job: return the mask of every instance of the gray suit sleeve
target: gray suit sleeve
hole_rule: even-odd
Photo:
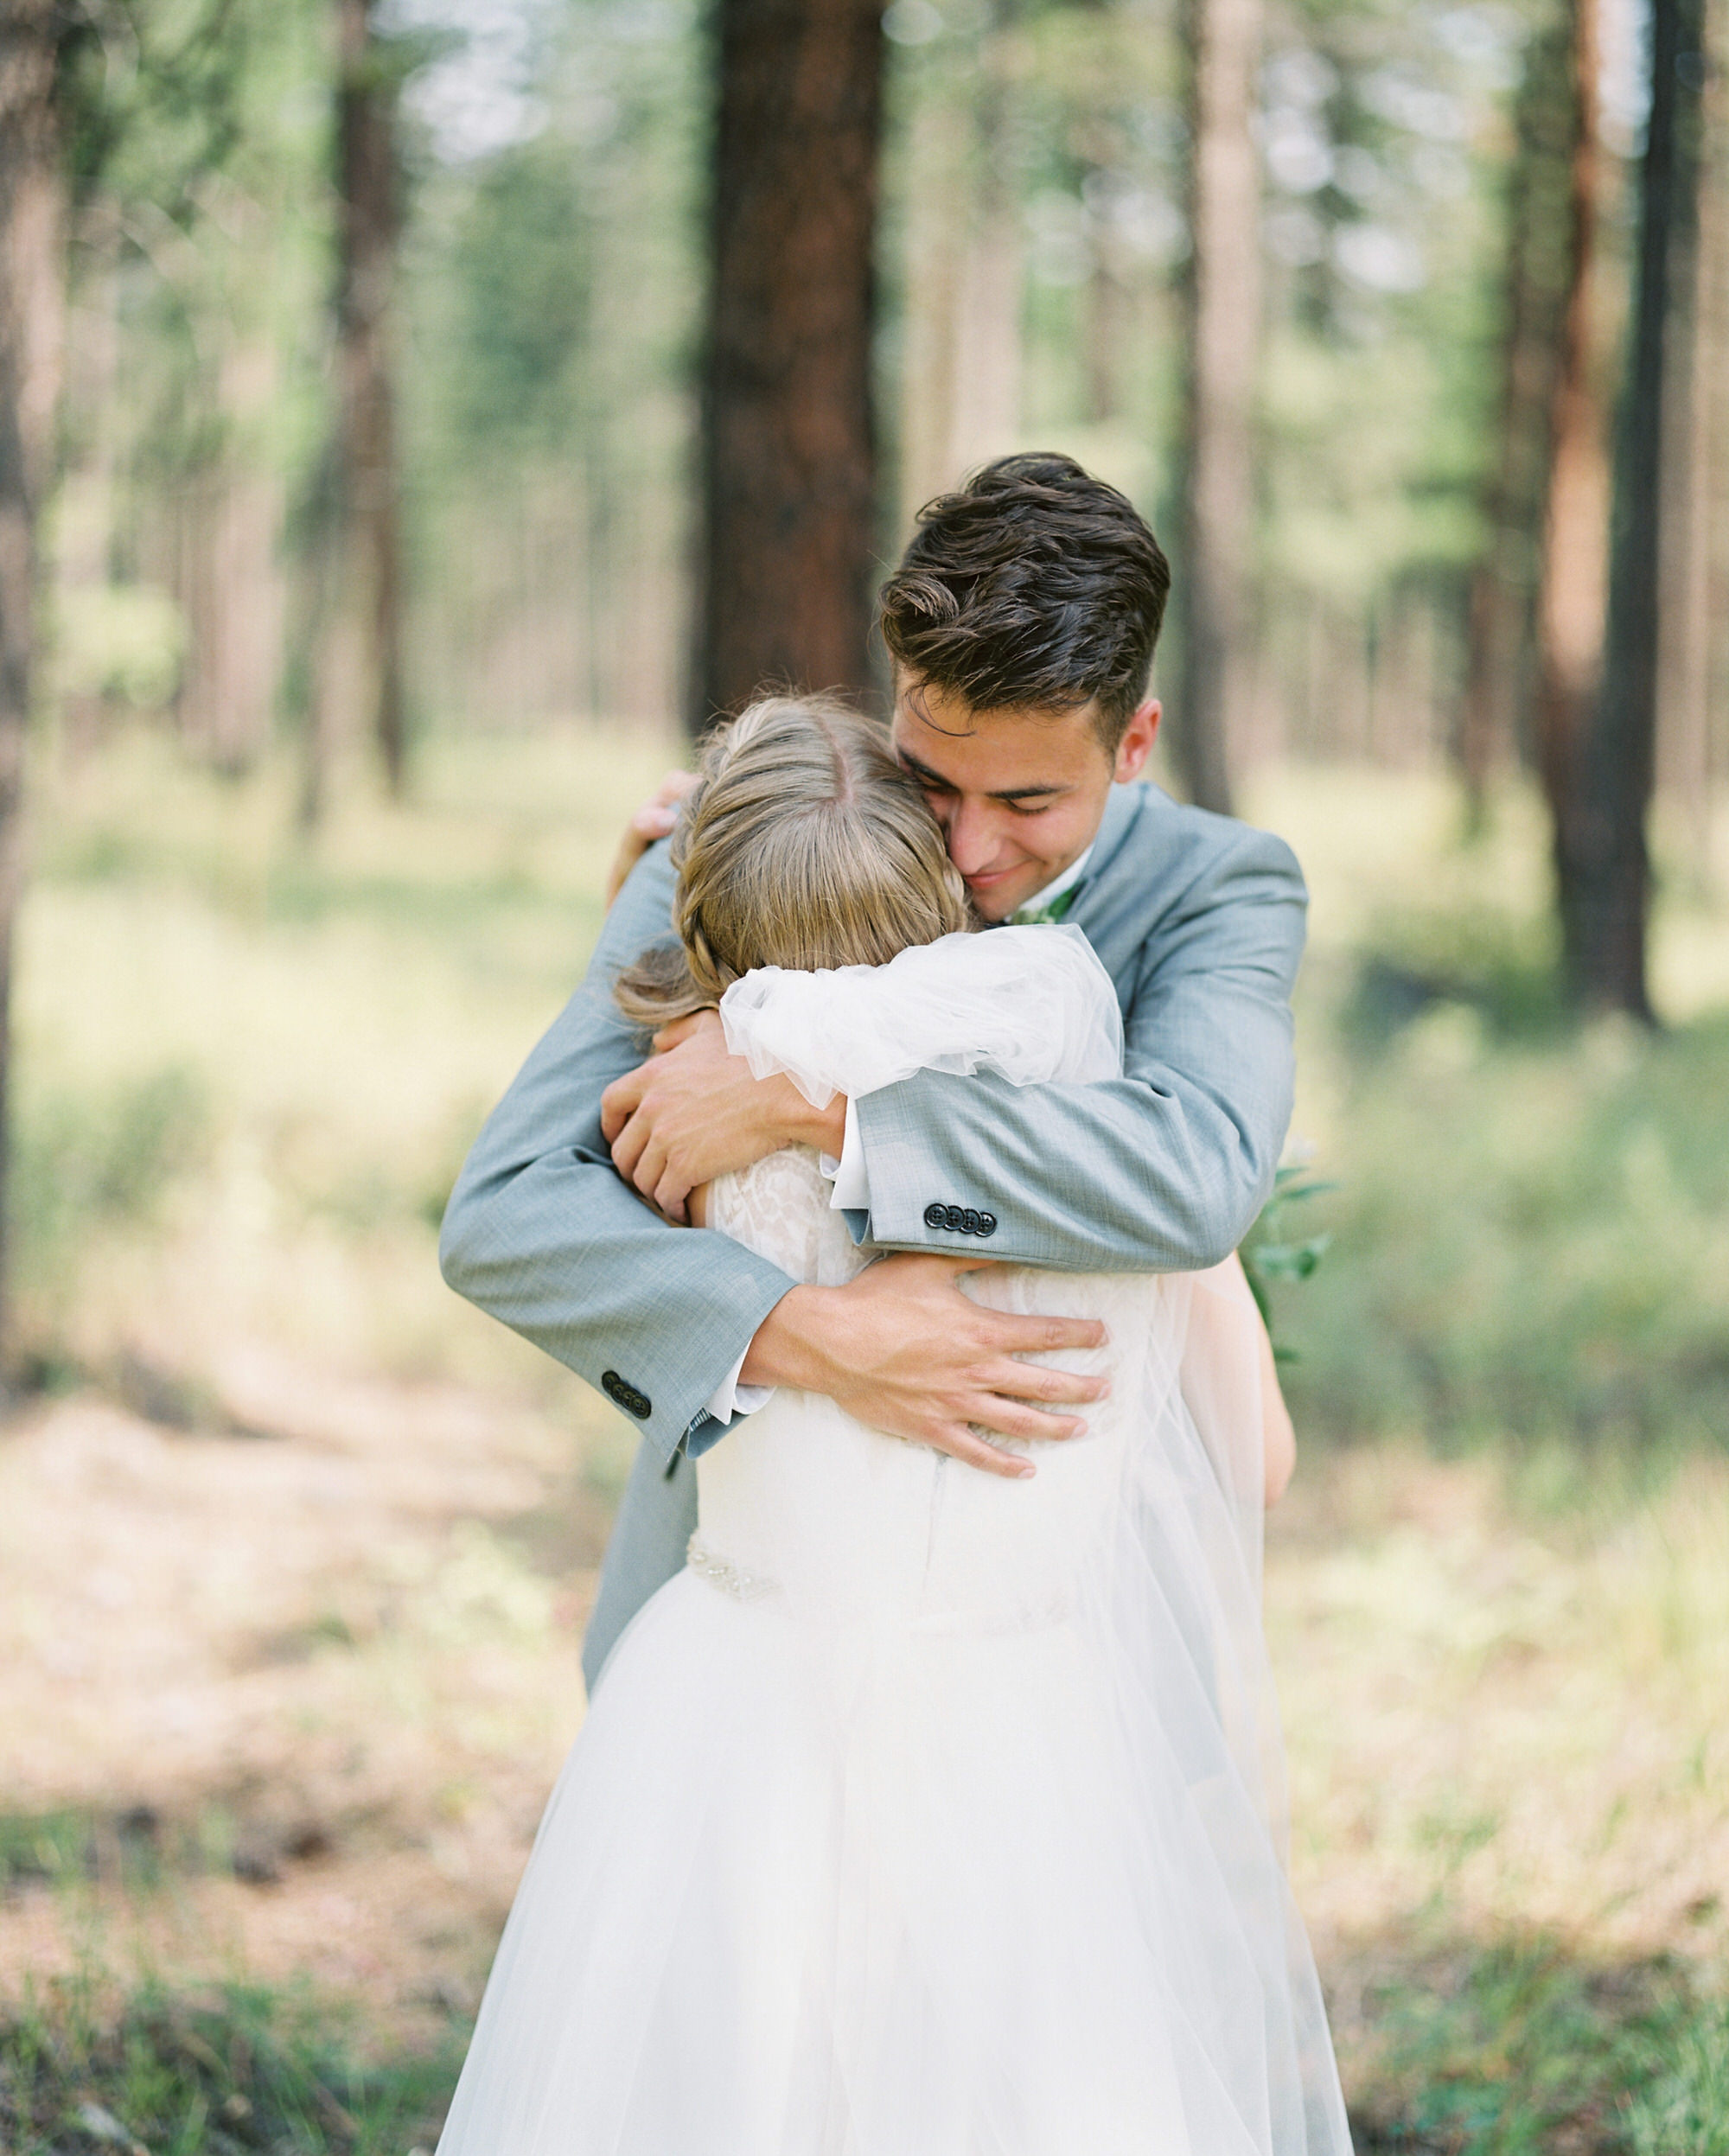
[[[669,1460],[682,1445],[698,1452],[723,1433],[705,1405],[793,1280],[778,1269],[719,1233],[671,1227],[650,1211],[616,1174],[600,1129],[601,1097],[608,1084],[641,1061],[648,1043],[619,1014],[609,992],[618,972],[652,942],[667,940],[672,878],[662,845],[645,857],[612,909],[584,979],[488,1119],[468,1158],[446,1209],[439,1250],[448,1284],[595,1385],[641,1424],[645,1438]]]
[[[1161,912],[1139,953],[1125,1013],[1125,1075],[1109,1082],[1018,1088],[990,1074],[964,1079],[929,1072],[859,1099],[857,1116],[870,1179],[871,1214],[852,1216],[856,1231],[892,1248],[955,1251],[1063,1270],[1183,1271],[1216,1264],[1241,1241],[1270,1190],[1292,1106],[1293,1061],[1290,998],[1303,943],[1305,892],[1295,858],[1279,839],[1244,827]],[[932,1204],[991,1212],[998,1223],[987,1241],[926,1224]]]

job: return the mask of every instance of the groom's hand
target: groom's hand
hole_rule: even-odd
[[[626,828],[605,882],[604,905],[609,909],[638,860],[652,844],[670,835],[675,825],[679,805],[699,782],[697,774],[677,769],[665,775],[653,797],[635,813]]]
[[[745,1059],[728,1053],[718,1013],[706,1011],[662,1030],[654,1037],[655,1054],[645,1063],[613,1082],[602,1096],[602,1128],[618,1172],[672,1221],[684,1222],[689,1191],[720,1174],[738,1170],[788,1144],[807,1143],[839,1156],[844,1141],[845,1103],[839,1095],[826,1110],[814,1110],[786,1076],[754,1077]]]
[[[1017,1360],[1024,1354],[1099,1347],[1106,1331],[1099,1321],[1005,1314],[976,1304],[958,1287],[959,1276],[991,1261],[955,1256],[903,1253],[885,1257],[843,1288],[794,1287],[775,1306],[756,1333],[740,1374],[746,1383],[790,1385],[825,1394],[858,1420],[999,1475],[1024,1478],[1036,1472],[1031,1461],[989,1442],[990,1435],[1053,1441],[1081,1434],[1086,1423],[1064,1409],[1099,1400],[1109,1390],[1107,1380]]]

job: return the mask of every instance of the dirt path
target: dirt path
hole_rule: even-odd
[[[299,1973],[359,1993],[387,2028],[472,2000],[554,1773],[582,1715],[578,1651],[608,1509],[575,1472],[572,1432],[458,1391],[341,1383],[256,1351],[233,1358],[220,1387],[226,1431],[176,1432],[93,1395],[38,1407],[0,1438],[0,1728],[7,1732],[0,1852],[10,1877],[0,1931],[0,1993],[97,1954],[112,1968],[136,1958],[187,1977],[244,1969],[267,1981]]]

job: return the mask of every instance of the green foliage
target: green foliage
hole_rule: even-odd
[[[1612,2156],[1714,2156],[1729,2146],[1720,2093],[1729,2085],[1729,2027],[1724,2001],[1701,1995],[1681,1968],[1661,1961],[1603,1968],[1579,1961],[1554,1941],[1515,1941],[1412,1968],[1371,1987],[1365,2005],[1377,2032],[1373,2071],[1352,2107],[1357,2146],[1368,2156],[1402,2150],[1424,2156],[1544,2156],[1561,2147]]]
[[[58,1088],[43,1098],[26,1098],[16,1142],[13,1215],[26,1266],[62,1258],[82,1238],[106,1226],[149,1222],[175,1180],[196,1170],[207,1158],[212,1133],[207,1096],[198,1075],[182,1065],[170,1065],[94,1094]]]
[[[657,0],[587,0],[545,17],[548,38],[532,79],[539,124],[478,156],[427,145],[404,249],[404,450],[418,601],[415,637],[425,709],[433,723],[499,728],[577,711],[667,713],[676,697],[677,660],[668,654],[686,571],[694,354],[704,282],[699,203],[705,48],[692,10]],[[645,599],[668,625],[645,645],[632,624]]]
[[[158,0],[155,5],[101,4],[79,12],[62,49],[60,101],[67,169],[75,196],[87,198],[98,188],[150,203],[176,221],[191,216],[195,189],[229,156],[245,130],[247,82],[258,70],[259,54],[251,35],[258,18],[243,0]]]
[[[1636,2156],[1729,2156],[1729,2004],[1719,2000],[1667,2035],[1666,2040],[1649,2042],[1635,2052],[1643,2083],[1631,2096],[1628,2107],[1629,2139]]]
[[[179,679],[184,644],[184,622],[180,609],[165,593],[150,587],[110,584],[74,587],[61,596],[55,625],[54,669],[59,692],[147,711],[162,708],[170,701]]]
[[[1465,907],[1408,905],[1383,911],[1369,928],[1338,1020],[1345,1039],[1365,1067],[1388,1053],[1407,1025],[1440,1006],[1463,1007],[1477,1014],[1489,1039],[1567,1047],[1576,1037],[1560,987],[1555,937],[1547,921],[1515,921],[1504,910],[1480,902]]]
[[[1337,619],[1376,622],[1405,593],[1426,590],[1456,622],[1463,577],[1483,545],[1478,503],[1499,390],[1497,322],[1507,101],[1522,73],[1526,22],[1515,10],[1432,12],[1381,6],[1309,5],[1284,27],[1265,70],[1270,336],[1263,379],[1264,562],[1273,606],[1321,607]]]
[[[399,2156],[412,2142],[433,2143],[459,2062],[454,2041],[427,2056],[369,2064],[358,2057],[344,2017],[310,1994],[235,1985],[191,1999],[148,1981],[112,2011],[90,1984],[56,1984],[0,2023],[0,2141],[13,2156],[61,2156],[61,2151],[104,2145],[164,2156]]]
[[[38,1815],[0,1814],[0,1891],[5,1891],[25,1880],[52,1880],[75,1874],[85,1867],[92,1840],[91,1821],[82,1811],[65,1808]]]
[[[1729,1444],[1729,1022],[1703,1019],[1654,1039],[1615,1024],[1580,1034],[1562,1025],[1536,941],[1480,913],[1427,924],[1364,954],[1343,1009],[1342,1190],[1331,1209],[1337,1247],[1302,1309],[1304,1362],[1292,1389],[1300,1426],[1356,1438],[1418,1430],[1443,1447],[1507,1437],[1527,1443]]]
[[[1252,1293],[1270,1335],[1274,1337],[1274,1357],[1280,1364],[1298,1361],[1298,1351],[1279,1342],[1273,1328],[1273,1291],[1275,1284],[1300,1282],[1312,1278],[1332,1239],[1325,1232],[1292,1241],[1300,1222],[1291,1219],[1294,1209],[1304,1209],[1314,1199],[1337,1188],[1334,1183],[1312,1179],[1299,1167],[1284,1165],[1276,1171],[1273,1194],[1260,1215],[1240,1253]]]
[[[577,176],[558,148],[538,143],[496,161],[480,178],[457,232],[450,266],[458,284],[451,347],[447,360],[451,380],[450,420],[471,455],[501,449],[556,450],[581,402],[580,385],[571,379],[583,359],[593,300],[590,245]]]
[[[420,215],[408,243],[409,303],[418,331],[411,408],[424,482],[459,495],[467,486],[524,474],[525,461],[552,458],[573,498],[600,462],[619,484],[641,480],[641,436],[657,399],[683,387],[701,283],[696,225],[699,46],[684,11],[588,5],[572,10],[538,84],[547,110],[540,131],[475,160],[425,165]]]

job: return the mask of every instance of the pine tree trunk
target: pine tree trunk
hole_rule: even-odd
[[[998,6],[993,28],[982,38],[979,70],[958,96],[925,99],[916,112],[909,151],[905,217],[906,278],[899,436],[900,525],[905,528],[928,499],[957,486],[972,467],[1018,447],[1023,374],[1021,218],[1005,162],[1005,87],[998,34],[1004,11]]]
[[[10,1349],[10,1166],[12,963],[22,877],[21,819],[24,757],[32,693],[33,635],[37,573],[37,519],[49,474],[61,373],[63,285],[62,207],[59,176],[55,94],[61,13],[54,0],[5,0],[0,10],[0,1355]]]
[[[873,249],[881,119],[883,51],[880,0],[718,0],[719,86],[711,220],[711,277],[703,382],[703,560],[692,724],[698,731],[717,714],[736,711],[764,682],[857,689],[865,685],[877,500],[871,376],[874,303]]]
[[[1527,704],[1535,658],[1534,566],[1529,535],[1541,527],[1567,252],[1569,125],[1572,92],[1567,39],[1558,30],[1536,37],[1529,47],[1515,110],[1515,145],[1508,179],[1506,264],[1503,277],[1500,404],[1494,458],[1483,487],[1484,551],[1471,576],[1468,604],[1465,677],[1453,746],[1472,828],[1481,827],[1491,774],[1513,747],[1516,713]]]
[[[1574,869],[1574,987],[1582,1003],[1650,1020],[1645,965],[1650,885],[1646,823],[1654,779],[1665,514],[1665,415],[1673,389],[1667,348],[1674,303],[1690,297],[1697,246],[1700,96],[1704,71],[1701,0],[1652,0],[1651,98],[1641,175],[1636,284],[1630,353],[1618,431],[1606,660],[1603,691],[1588,721],[1580,780],[1580,851]]]
[[[1723,0],[1707,0],[1702,10],[1706,61],[1699,133],[1698,230],[1692,254],[1676,260],[1667,374],[1675,393],[1665,416],[1662,648],[1659,687],[1657,782],[1682,833],[1687,870],[1700,884],[1709,883],[1713,800],[1713,679],[1724,620],[1719,574],[1729,555],[1720,542],[1726,429],[1724,386],[1729,372],[1729,223],[1723,188],[1729,174],[1729,96],[1726,98]]]
[[[1248,627],[1247,567],[1254,539],[1253,420],[1260,308],[1260,204],[1257,160],[1251,131],[1262,29],[1261,0],[1187,0],[1185,11],[1190,139],[1190,210],[1192,251],[1186,288],[1187,466],[1184,487],[1183,545],[1177,572],[1184,635],[1180,707],[1174,715],[1176,752],[1192,799],[1205,808],[1230,813],[1230,718],[1243,683]]]
[[[290,561],[287,607],[289,626],[284,700],[297,738],[300,762],[296,821],[302,834],[311,834],[322,826],[329,801],[335,753],[335,698],[330,677],[335,656],[331,635],[341,554],[339,450],[335,437],[329,437],[305,480],[288,523]]]
[[[1551,816],[1553,855],[1566,978],[1575,985],[1579,973],[1581,883],[1585,843],[1580,775],[1585,737],[1601,685],[1607,594],[1610,479],[1606,423],[1595,368],[1598,240],[1605,175],[1598,130],[1598,0],[1571,0],[1572,98],[1567,271],[1553,401],[1538,609],[1539,678],[1534,713],[1536,758]]]
[[[405,736],[401,628],[401,554],[391,341],[392,291],[399,226],[399,182],[394,140],[395,89],[373,34],[371,0],[337,0],[339,38],[338,137],[341,239],[337,313],[346,543],[356,575],[364,619],[370,726],[392,796],[401,797],[405,780]]]
[[[246,443],[277,392],[272,353],[268,344],[226,352],[217,372],[215,402],[227,426],[225,441],[210,462],[180,488],[177,595],[188,620],[188,647],[179,699],[180,722],[188,743],[222,775],[237,778],[252,769],[269,746],[282,652],[283,596],[278,562],[283,514],[280,485]]]

